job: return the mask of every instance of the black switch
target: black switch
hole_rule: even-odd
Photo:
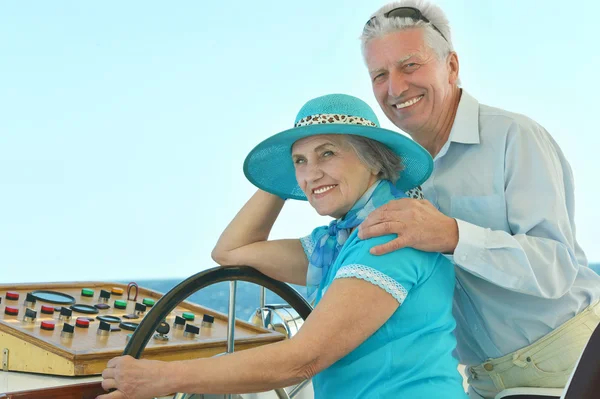
[[[174,324],[177,325],[184,325],[186,324],[186,320],[183,318],[179,316],[176,316],[175,319]]]
[[[62,331],[68,333],[73,333],[74,331],[74,326],[70,324],[64,322]]]
[[[109,298],[111,297],[111,293],[109,291],[105,290],[102,289],[100,292],[100,298],[110,299]]]
[[[146,306],[146,305],[140,303],[136,303],[135,306],[135,311],[138,312],[145,312],[147,307]]]
[[[106,331],[111,331],[111,325],[109,323],[102,321],[100,321],[99,330]]]
[[[200,330],[199,327],[195,326],[191,324],[187,324],[185,328],[185,332],[187,333],[198,334]]]
[[[62,307],[60,312],[60,316],[72,317],[72,310],[66,307]]]
[[[32,305],[35,304],[37,299],[36,298],[32,293],[27,293],[26,296],[26,300],[24,301],[31,303]]]
[[[27,308],[26,307],[25,317],[26,317],[30,318],[35,319],[37,315],[37,312],[34,310]]]

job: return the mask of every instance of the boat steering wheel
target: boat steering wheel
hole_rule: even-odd
[[[312,311],[312,307],[295,289],[284,283],[273,279],[248,266],[226,266],[224,267],[217,267],[200,272],[188,278],[170,290],[156,303],[142,320],[124,349],[123,354],[139,359],[147,344],[162,320],[166,318],[174,308],[191,295],[201,289],[214,284],[225,281],[231,281],[227,340],[228,344],[228,352],[233,351],[235,320],[235,290],[237,281],[251,282],[267,289],[278,295],[292,307],[304,321]],[[296,389],[290,395],[283,389],[276,389],[275,392],[280,399],[288,399],[300,389]],[[187,397],[176,393],[175,398]]]

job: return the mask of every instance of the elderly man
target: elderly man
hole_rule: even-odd
[[[600,277],[588,268],[586,257],[575,239],[573,178],[571,168],[557,144],[543,127],[525,116],[481,104],[459,86],[459,60],[453,48],[448,21],[439,7],[423,2],[407,0],[382,7],[365,25],[362,37],[363,53],[377,101],[388,118],[429,151],[434,158],[435,171],[423,187],[426,200],[404,199],[394,201],[372,213],[359,229],[361,238],[397,233],[398,238],[371,250],[377,255],[408,246],[427,251],[440,251],[452,258],[456,266],[455,315],[457,323],[458,354],[467,371],[471,394],[489,398],[505,388],[522,386],[537,387],[563,387],[592,331],[600,322]]]

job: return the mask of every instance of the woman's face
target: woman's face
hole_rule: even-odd
[[[337,218],[343,217],[366,191],[369,187],[377,181],[377,171],[371,171],[361,162],[354,151],[346,142],[343,135],[320,135],[305,138],[297,141],[292,147],[292,157],[295,167],[297,181],[310,203],[320,215],[327,215]]]

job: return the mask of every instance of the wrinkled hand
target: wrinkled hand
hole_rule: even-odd
[[[168,373],[169,368],[165,366],[166,362],[146,360],[137,360],[130,356],[122,356],[111,359],[102,373],[102,388],[106,390],[116,389],[117,390],[97,397],[96,399],[151,399],[157,396],[163,396],[171,393],[168,384],[169,380]]]
[[[453,253],[458,243],[458,228],[456,220],[441,213],[428,201],[408,198],[402,198],[388,203],[372,212],[359,227],[359,238],[363,239],[390,234],[398,234],[397,238],[387,243],[373,247],[370,252],[375,255],[382,255],[404,247],[410,247],[428,252]]]

